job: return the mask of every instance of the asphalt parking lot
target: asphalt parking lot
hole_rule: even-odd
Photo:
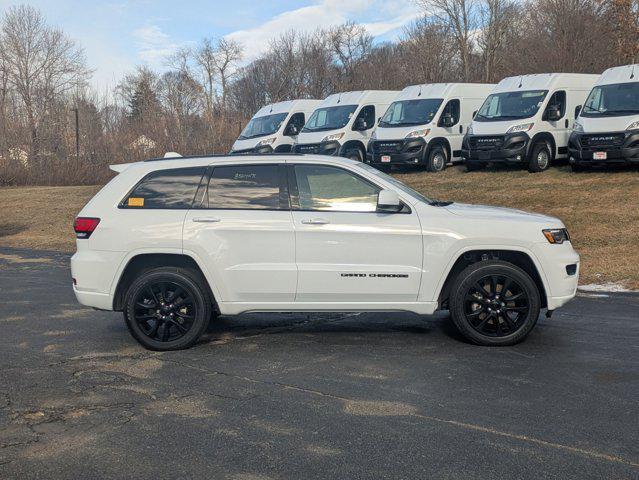
[[[509,348],[481,348],[463,342],[443,315],[425,318],[407,314],[309,314],[253,315],[219,319],[197,347],[181,352],[155,353],[141,349],[128,333],[119,313],[97,312],[77,305],[71,289],[67,256],[62,254],[0,249],[0,478],[127,478],[316,479],[449,478],[454,479],[639,478],[639,295],[582,296],[548,320],[543,318],[525,343]]]

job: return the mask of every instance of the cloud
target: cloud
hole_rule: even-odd
[[[320,28],[325,28],[341,24],[350,20],[364,25],[373,36],[383,35],[399,28],[419,16],[419,9],[415,7],[414,2],[407,0],[386,1],[382,0],[321,0],[315,4],[284,12],[251,29],[241,30],[230,33],[226,37],[240,42],[244,47],[245,61],[253,60],[268,49],[270,41],[289,30],[295,30],[301,32],[309,32]],[[391,12],[400,14],[388,19]]]
[[[138,51],[138,56],[152,67],[161,67],[166,57],[172,54],[178,49],[180,45],[171,40],[170,36],[164,32],[158,25],[148,25],[137,29],[133,31],[133,36],[136,40]]]

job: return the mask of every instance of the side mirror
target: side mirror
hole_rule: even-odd
[[[556,106],[552,105],[554,106],[549,106],[549,108],[547,111],[547,119],[550,121],[556,121],[560,119],[561,118],[561,114],[560,109]]]
[[[360,117],[355,120],[353,127],[353,130],[358,131],[363,131],[367,129],[368,128],[367,124],[363,118]]]
[[[575,107],[575,120],[578,117],[581,111],[582,107],[582,105],[579,105]]]
[[[385,189],[380,191],[378,195],[377,208],[377,212],[388,213],[396,213],[400,211],[402,207],[399,197],[398,193],[393,190]]]
[[[450,113],[445,113],[447,114],[443,114],[440,121],[441,125],[442,126],[446,128],[452,127],[455,123],[454,119]]]
[[[294,124],[289,124],[286,128],[284,132],[285,137],[286,136],[294,136],[298,135],[299,131],[298,127]]]

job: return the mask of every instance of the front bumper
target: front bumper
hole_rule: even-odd
[[[307,154],[312,154],[327,155],[331,156],[340,154],[341,146],[340,142],[334,141],[324,142],[308,144],[295,144],[292,150],[294,153]]]
[[[547,305],[547,310],[554,310],[562,306],[575,297],[577,290],[580,267],[580,259],[578,254],[573,248],[571,242],[565,242],[561,245],[551,244],[547,242],[534,243],[533,252],[536,257],[540,261],[543,272],[539,272],[543,277],[546,289]]]
[[[367,162],[373,165],[413,165],[423,163],[426,157],[427,143],[423,138],[409,138],[411,139],[391,140],[374,140],[369,143],[367,150]],[[383,156],[391,157],[389,161],[382,161]]]
[[[621,164],[635,164],[639,163],[639,130],[633,130],[622,132],[612,132],[592,134],[577,132],[573,132],[570,137],[568,147],[570,163],[582,165]],[[605,152],[606,159],[594,159],[594,153]]]
[[[462,147],[462,157],[465,161],[484,162],[519,163],[525,162],[527,158],[528,149],[530,142],[530,138],[527,133],[520,132],[516,133],[503,135],[466,135],[463,140]]]

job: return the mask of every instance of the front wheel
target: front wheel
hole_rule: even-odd
[[[541,142],[534,145],[529,162],[528,171],[531,173],[535,173],[542,172],[546,170],[550,167],[552,160],[552,155],[549,146],[545,142]]]
[[[148,349],[162,351],[183,349],[192,346],[200,337],[208,326],[212,312],[212,302],[203,278],[198,273],[188,269],[180,268],[162,267],[143,272],[130,286],[125,297],[125,321],[132,336],[143,346]]]
[[[361,150],[357,148],[346,151],[344,156],[347,158],[360,162],[364,162],[364,156]]]
[[[513,345],[521,341],[531,332],[537,321],[540,311],[540,296],[538,288],[530,276],[520,268],[508,262],[496,260],[490,260],[472,264],[462,271],[453,282],[449,300],[451,317],[461,334],[474,343],[487,346],[498,346]]]
[[[428,155],[427,166],[427,170],[430,172],[440,172],[444,170],[448,161],[447,154],[446,150],[441,146],[437,145],[431,149]]]

